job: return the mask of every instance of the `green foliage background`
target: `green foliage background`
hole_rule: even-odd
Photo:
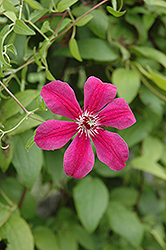
[[[166,143],[166,122],[165,118],[166,82],[166,0],[126,0],[122,1],[50,0],[0,0],[0,75],[1,79],[0,90],[0,134],[1,138],[0,163],[0,249],[17,250],[118,250],[166,250],[166,245]],[[68,82],[75,91],[80,104],[83,105],[83,89],[86,78],[92,75],[98,77],[104,82],[110,82],[116,85],[118,89],[118,96],[124,98],[130,105],[137,120],[136,124],[129,128],[118,132],[128,143],[130,150],[130,157],[124,170],[119,172],[112,171],[97,159],[94,168],[90,174],[81,180],[70,178],[65,175],[63,169],[63,154],[68,145],[59,150],[51,151],[43,151],[33,144],[34,129],[43,121],[49,119],[64,119],[47,110],[43,101],[40,96],[40,92],[43,85],[55,79]]]

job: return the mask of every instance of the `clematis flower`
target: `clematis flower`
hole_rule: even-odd
[[[93,141],[99,160],[115,171],[121,170],[125,167],[125,163],[129,156],[129,151],[126,142],[116,133],[110,132],[102,128],[108,126],[110,126],[119,129],[124,129],[135,123],[135,118],[126,101],[122,98],[115,98],[117,90],[114,84],[104,83],[99,79],[91,75],[87,80],[84,86],[84,109],[80,108],[73,90],[67,83],[59,81],[54,81],[47,84],[42,88],[41,94],[48,108],[55,114],[64,116],[74,121],[48,120],[44,122],[37,128],[35,138],[34,140],[39,148],[46,150],[52,150],[61,148],[76,134],[75,138],[67,149],[64,155],[64,162],[63,164],[65,173],[70,176],[79,179],[85,176],[92,170],[94,163],[94,154],[91,145],[91,140]]]

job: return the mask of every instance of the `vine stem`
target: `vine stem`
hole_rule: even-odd
[[[29,112],[19,101],[10,91],[0,80],[0,83],[2,86],[8,93],[18,104],[28,115],[29,113]]]
[[[74,26],[77,21],[78,21],[85,16],[91,12],[105,3],[109,1],[107,0],[103,0],[103,1],[99,3],[86,12],[81,16],[74,21],[67,29],[62,32],[57,36],[53,38],[52,38],[50,42],[54,41],[55,40],[64,34]]]
[[[26,194],[28,190],[26,187],[25,187],[22,194],[19,204],[18,203],[18,207],[20,210],[23,204],[23,202],[25,198]]]

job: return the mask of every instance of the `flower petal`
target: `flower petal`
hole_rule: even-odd
[[[100,120],[99,119],[101,126],[109,126],[114,127],[118,129],[124,129],[132,125],[136,122],[136,120],[129,106],[126,101],[122,98],[119,98],[115,99],[110,103],[102,110],[98,113]]]
[[[105,83],[104,83],[99,79],[93,76],[92,76],[88,78],[84,86],[84,110],[86,110],[94,113],[98,111],[103,107],[114,99],[116,95],[117,89],[113,84]]]
[[[34,140],[36,142],[37,146],[41,148],[41,149],[48,150],[58,149],[65,145],[77,132],[77,128],[78,126],[75,122],[63,121],[53,120],[49,120],[44,122],[37,128],[36,133]]]
[[[77,179],[79,179],[83,177],[89,173],[92,169],[94,164],[94,155],[92,150],[91,143],[89,137],[86,137],[85,133],[84,132],[81,136],[79,132],[77,135],[66,151],[64,155],[64,170],[67,175],[72,176]]]
[[[128,147],[126,143],[118,134],[114,133],[101,129],[98,132],[100,133],[94,137],[92,137],[93,142],[96,148],[98,158],[112,169],[116,171],[118,171],[124,168],[125,166],[125,162],[127,161],[129,154],[129,152]]]
[[[73,90],[67,83],[59,81],[53,81],[46,85],[42,88],[41,95],[43,98],[47,106],[53,113],[67,117],[75,120],[79,115],[81,111],[80,107],[75,96],[75,94]]]

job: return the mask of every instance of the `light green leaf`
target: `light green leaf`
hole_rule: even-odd
[[[78,0],[61,0],[58,4],[57,6],[58,12],[63,12],[64,11],[72,5],[76,3]]]
[[[17,55],[17,52],[15,46],[13,44],[10,44],[6,45],[6,47],[7,51],[13,53],[11,54]]]
[[[122,205],[130,206],[134,206],[136,204],[138,195],[138,191],[135,189],[131,187],[130,188],[126,187],[118,187],[111,190],[110,200],[115,202],[115,201],[124,204]]]
[[[49,70],[47,68],[46,73],[46,78],[51,81],[55,81],[56,80]]]
[[[81,56],[80,55],[79,50],[76,39],[72,38],[71,38],[69,42],[69,47],[70,51],[74,58],[81,62],[82,60]]]
[[[7,25],[1,30],[0,35],[0,62],[5,65],[10,67],[10,65],[4,58],[3,47],[4,41],[6,37],[6,34],[10,29],[9,25]]]
[[[15,22],[14,28],[14,32],[18,34],[25,35],[35,35],[35,32],[31,29],[21,20],[17,19]]]
[[[24,219],[13,213],[10,217],[8,221],[0,228],[0,237],[3,239],[7,239],[8,243],[8,245],[7,249],[10,250],[19,250],[17,249],[26,250],[32,250],[34,249],[33,238],[32,234],[30,230],[29,226]]]
[[[43,6],[38,2],[34,0],[25,0],[26,4],[27,2],[31,8],[39,10],[43,10]]]
[[[148,138],[147,136],[143,142],[142,147],[142,155],[146,157],[147,158],[148,158],[152,161],[156,161],[160,160],[161,157],[163,153],[164,148],[164,144],[162,143],[160,139],[156,138],[157,137],[148,136]]]
[[[158,72],[153,72],[149,67],[149,70],[148,70],[151,76],[151,80],[161,89],[165,91],[166,91],[166,76],[165,76]]]
[[[41,95],[40,94],[36,100],[36,104],[39,109],[43,111],[47,111],[46,105]]]
[[[6,224],[6,221],[10,218],[11,212],[4,204],[0,203],[0,228],[5,222]]]
[[[17,172],[21,178],[25,186],[29,189],[31,189],[35,182],[40,172],[43,162],[42,150],[35,145],[28,152],[25,150],[25,146],[27,141],[32,134],[32,131],[28,131],[23,134],[14,136],[15,151],[14,152],[13,160],[12,162]]]
[[[49,11],[47,9],[43,9],[41,10],[35,10],[32,12],[31,12],[29,20],[34,23],[47,13]]]
[[[166,2],[162,0],[144,0],[146,4],[151,5],[159,6],[162,7],[166,8]]]
[[[113,84],[115,84],[118,90],[118,96],[123,98],[129,103],[131,103],[137,95],[138,92],[140,87],[140,79],[138,74],[131,70],[128,70],[124,68],[119,68],[115,70],[114,69],[112,76],[112,80]]]
[[[7,11],[3,14],[13,22],[15,22],[17,18],[16,14],[12,11]]]
[[[86,25],[91,19],[92,21],[93,15],[89,14],[83,17],[78,21],[77,20],[76,25],[80,27]]]
[[[94,235],[91,235],[83,228],[79,225],[75,225],[73,231],[74,229],[74,233],[76,238],[78,242],[83,248],[84,249],[92,250],[96,250],[97,248],[97,244],[94,237],[92,236]]]
[[[164,180],[166,180],[166,172],[163,167],[159,164],[154,162],[151,158],[143,156],[139,156],[141,157],[137,157],[130,162],[131,166],[132,166],[136,169],[144,171],[149,173]]]
[[[130,47],[131,51],[132,51],[136,52],[144,56],[145,57],[155,60],[165,67],[166,69],[166,55],[162,52],[154,48],[142,46],[132,46]]]
[[[74,191],[74,200],[78,216],[81,222],[87,231],[91,233],[96,229],[107,207],[108,203],[109,196],[108,195],[108,191],[106,187],[103,182],[99,179],[97,178],[93,178],[88,176],[82,180],[75,186]]]
[[[109,220],[110,229],[112,230],[124,238],[134,247],[139,247],[141,243],[143,236],[144,230],[143,226],[139,220],[137,214],[131,211],[127,208],[117,202],[111,202],[107,211],[108,220]]]
[[[16,8],[11,4],[12,3],[6,0],[3,0],[3,8],[7,11],[16,12],[14,13],[18,12],[17,8]]]
[[[8,146],[8,148],[4,149],[0,148],[0,167],[4,173],[7,170],[12,160],[14,149],[13,141],[12,137],[8,136],[6,136],[3,140],[2,146]]]
[[[60,250],[59,246],[58,248],[57,238],[53,232],[52,230],[47,227],[43,226],[39,226],[34,229],[33,233],[35,244],[38,249],[39,250],[51,250],[55,249],[56,250]]]
[[[5,120],[18,113],[19,112],[23,111],[16,101],[12,98],[11,98],[5,102],[1,110],[2,110],[3,114],[3,119]],[[26,90],[22,92],[18,92],[15,96],[22,104],[25,108],[26,107],[39,95],[39,91],[38,90],[34,90],[30,89],[32,90]]]
[[[107,11],[112,14],[112,15],[116,17],[120,17],[124,15],[126,12],[126,10],[121,12],[116,10],[109,6],[107,6]]]

